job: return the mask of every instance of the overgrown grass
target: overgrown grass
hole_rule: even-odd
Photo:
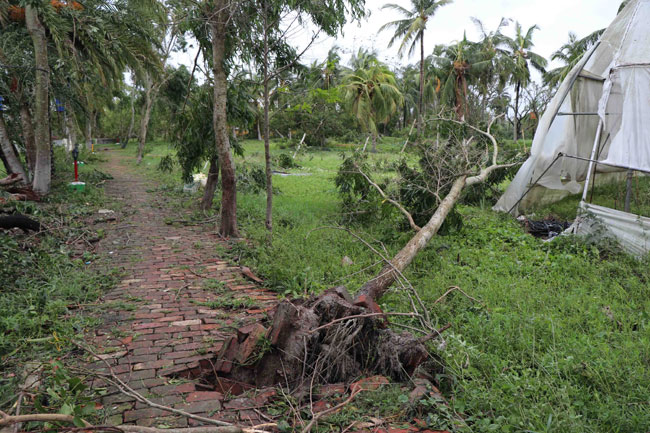
[[[116,276],[111,270],[91,267],[98,258],[94,254],[74,248],[72,241],[84,235],[99,235],[85,223],[99,207],[108,206],[100,184],[104,176],[96,169],[97,157],[83,152],[81,159],[87,163],[80,168],[81,179],[86,181],[86,192],[73,192],[68,190],[67,183],[73,180],[72,165],[68,155],[58,151],[56,155],[56,174],[53,180],[52,193],[42,203],[17,203],[5,206],[5,210],[15,209],[37,220],[47,228],[39,234],[23,234],[19,232],[0,232],[0,333],[0,404],[11,403],[27,362],[49,361],[65,354],[72,348],[71,341],[89,328],[97,324],[97,319],[79,312],[78,305],[95,302],[102,293],[113,285]]]
[[[446,373],[437,378],[454,411],[464,414],[468,426],[448,426],[440,420],[441,408],[430,406],[430,428],[478,432],[646,432],[650,423],[650,271],[647,261],[636,261],[609,245],[596,245],[570,236],[548,243],[529,237],[511,217],[494,213],[487,208],[458,206],[464,218],[464,227],[445,236],[436,237],[405,272],[440,326],[450,322],[454,326],[445,336],[446,345],[431,347],[442,359]],[[311,294],[344,283],[352,292],[379,270],[379,258],[344,231],[332,229],[343,221],[333,179],[341,160],[339,151],[309,151],[296,159],[301,168],[282,170],[310,176],[273,177],[279,192],[275,197],[273,238],[270,242],[263,223],[265,196],[260,193],[239,194],[239,222],[253,246],[242,243],[230,249],[229,254],[255,269],[272,289],[287,295]],[[368,224],[346,226],[390,256],[400,249],[412,234],[397,230],[404,225],[399,215],[391,213]],[[382,300],[384,310],[407,311],[410,305],[404,294],[395,289]],[[246,156],[236,162],[261,163],[262,149],[260,142],[245,142]],[[372,162],[398,159],[399,143],[380,146],[381,152],[370,156]],[[441,302],[436,302],[451,286],[459,286],[478,303],[455,291]],[[395,405],[396,394],[377,404]],[[355,264],[344,267],[342,260],[347,255]],[[576,203],[563,205],[575,215]],[[274,147],[274,155],[287,151]],[[341,429],[348,419],[341,415]]]
[[[589,194],[589,201],[594,204],[622,211],[624,210],[627,191],[627,184],[625,180],[621,182],[613,182],[596,187],[593,192]],[[630,204],[630,213],[650,217],[650,178],[644,176],[634,177],[632,184],[632,194]],[[576,216],[578,206],[582,197],[582,193],[576,195],[572,195],[556,203],[535,210],[535,214],[543,217],[551,215],[567,220],[573,220]]]

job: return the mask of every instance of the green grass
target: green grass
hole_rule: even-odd
[[[12,404],[25,362],[48,362],[65,354],[74,347],[70,342],[86,330],[98,324],[98,318],[80,313],[76,305],[94,303],[103,292],[114,285],[116,275],[110,268],[94,266],[100,258],[89,252],[74,248],[70,242],[83,236],[96,237],[99,233],[88,227],[86,221],[92,218],[98,208],[112,206],[103,193],[100,183],[103,176],[96,170],[98,158],[83,152],[81,157],[88,163],[80,168],[80,175],[87,183],[85,192],[72,192],[67,189],[67,183],[73,180],[72,165],[66,154],[56,151],[56,170],[51,193],[42,203],[15,203],[15,209],[37,220],[46,226],[46,230],[38,235],[6,232],[0,233],[0,350],[0,410],[8,410],[7,403]]]
[[[627,190],[626,181],[609,183],[596,187],[593,192],[589,194],[589,201],[594,204],[614,209],[623,211],[625,207],[625,202]],[[646,177],[634,177],[632,185],[632,196],[630,204],[630,213],[650,217],[650,178]],[[534,211],[536,215],[542,216],[553,215],[566,220],[573,220],[576,215],[577,209],[583,194],[578,194],[567,197],[558,202]]]
[[[547,243],[528,236],[514,219],[479,207],[459,206],[465,226],[445,236],[437,236],[405,272],[440,326],[450,322],[454,326],[446,335],[446,347],[431,347],[443,360],[445,372],[437,378],[454,411],[465,414],[469,427],[453,427],[458,431],[487,432],[643,432],[650,426],[650,270],[647,261],[637,261],[605,245],[596,245],[570,237]],[[228,253],[261,274],[270,288],[288,296],[315,293],[343,283],[353,292],[378,271],[377,257],[346,232],[323,228],[341,224],[340,203],[332,180],[341,161],[340,148],[329,152],[312,150],[297,157],[300,168],[282,171],[311,174],[305,177],[273,177],[279,192],[274,198],[274,235],[270,242],[263,224],[265,198],[263,194],[239,193],[239,224],[253,245],[237,244]],[[400,249],[412,234],[396,229],[403,225],[399,214],[391,213],[368,224],[348,227],[390,256]],[[404,293],[394,289],[381,302],[387,311],[409,311],[409,303]],[[262,164],[262,143],[251,141],[243,143],[247,154],[236,163]],[[400,146],[397,142],[380,146],[380,153],[370,156],[371,161],[397,160]],[[567,200],[548,211],[573,216],[578,202]],[[458,286],[479,302],[475,302],[456,292],[434,306],[434,302],[452,286]],[[155,175],[178,188],[178,175]],[[162,153],[160,146],[146,160],[151,168]],[[348,255],[355,263],[347,268],[340,261]],[[429,419],[440,419],[439,409],[433,407]],[[273,147],[274,155],[288,151]],[[388,396],[384,406],[396,404]],[[446,427],[432,424],[431,429]]]

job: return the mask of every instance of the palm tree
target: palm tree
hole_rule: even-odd
[[[515,85],[514,126],[514,136],[515,142],[519,137],[519,106],[522,88],[527,86],[531,79],[530,70],[531,66],[544,74],[548,62],[544,57],[531,51],[534,46],[533,39],[534,32],[540,28],[536,25],[532,26],[524,33],[520,23],[516,21],[515,28],[515,34],[514,38],[504,37],[503,41],[507,55],[504,59],[506,68],[509,72],[511,84]]]
[[[327,59],[323,67],[323,78],[325,89],[329,90],[331,86],[336,86],[341,71],[340,66],[340,60],[339,49],[336,45],[329,50],[328,54]]]
[[[367,69],[377,65],[380,63],[377,56],[377,52],[373,50],[371,51],[364,48],[360,48],[357,53],[353,53],[350,62],[350,68],[353,70]]]
[[[431,59],[435,69],[433,73],[442,81],[441,98],[443,102],[453,107],[458,119],[466,119],[469,113],[467,102],[470,82],[476,81],[492,63],[490,58],[485,59],[478,43],[470,42],[464,34],[463,39],[448,46],[441,45],[437,46]]]
[[[343,97],[362,129],[372,135],[372,152],[376,152],[378,125],[387,123],[403,102],[403,97],[397,86],[395,76],[385,65],[378,63],[367,68],[351,71],[345,76],[343,84]]]
[[[561,83],[568,74],[584,55],[598,40],[604,31],[603,28],[582,39],[578,39],[577,35],[571,31],[569,34],[569,39],[567,43],[563,44],[561,48],[553,53],[551,57],[552,60],[562,62],[563,66],[559,67],[547,72],[544,77],[545,82],[550,86],[554,87]]]
[[[389,28],[394,28],[395,32],[389,43],[390,48],[399,38],[401,41],[398,53],[402,56],[406,52],[407,46],[409,56],[412,55],[419,42],[420,52],[420,85],[418,123],[418,134],[422,133],[423,124],[422,120],[424,101],[425,78],[424,75],[424,35],[429,19],[434,16],[438,9],[453,2],[453,0],[411,0],[411,10],[405,8],[399,5],[390,3],[383,6],[382,9],[391,9],[403,15],[403,19],[398,20],[387,23],[380,28],[380,32]]]

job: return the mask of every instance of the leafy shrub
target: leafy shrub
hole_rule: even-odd
[[[239,167],[236,175],[238,191],[255,194],[264,191],[266,188],[266,176],[264,167],[253,164],[246,164]]]
[[[283,153],[278,156],[276,162],[279,167],[285,169],[300,168],[300,165],[295,162],[295,161],[289,154]]]
[[[335,178],[335,184],[342,202],[342,212],[346,215],[348,220],[355,220],[366,222],[373,220],[381,208],[381,197],[377,191],[373,188],[359,171],[360,170],[367,174],[371,172],[371,168],[367,161],[367,154],[362,154],[356,153],[351,156],[347,157],[343,155],[343,162],[340,167]]]
[[[172,172],[174,168],[175,162],[171,155],[166,155],[161,158],[161,159],[158,164],[157,169],[159,171],[165,173],[170,173]]]

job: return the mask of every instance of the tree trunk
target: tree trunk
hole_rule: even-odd
[[[2,150],[2,148],[0,145],[0,161],[2,162],[2,166],[5,167],[5,170],[8,175],[10,175],[12,174],[9,169],[8,167],[9,167],[7,159],[6,159]]]
[[[18,155],[15,153],[14,148],[9,137],[7,129],[2,115],[0,115],[0,150],[3,156],[3,161],[8,174],[16,174],[21,176],[23,180],[21,183],[26,183],[28,179]]]
[[[214,12],[210,19],[210,30],[212,34],[214,89],[214,96],[213,127],[215,135],[215,144],[219,160],[222,186],[221,215],[220,235],[224,237],[239,237],[236,214],[237,210],[236,183],[234,160],[231,153],[229,139],[227,131],[227,77],[224,67],[226,51],[226,29],[228,18],[228,5],[226,0],[214,0]]]
[[[92,143],[92,131],[93,131],[92,127],[91,114],[88,114],[87,116],[85,128],[85,137],[86,145],[87,149],[91,149]]]
[[[257,124],[257,131],[258,141],[262,141],[263,139],[261,131],[261,123],[260,119],[258,119]]]
[[[71,108],[70,104],[66,104],[66,118],[68,134],[69,144],[73,150],[77,143],[77,124],[75,119],[75,115]]]
[[[364,295],[376,301],[380,299],[421,250],[426,246],[433,236],[435,236],[451,210],[459,199],[466,184],[467,176],[462,176],[455,181],[450,192],[442,201],[429,221],[407,244],[391,261],[390,264],[385,265],[377,276],[373,279],[364,284],[357,296],[358,300]]]
[[[420,36],[421,61],[420,64],[420,89],[419,93],[418,124],[418,135],[421,136],[423,132],[423,109],[424,89],[424,85],[425,81],[424,76],[424,60],[425,56],[424,51],[424,33],[422,32]]]
[[[217,157],[212,157],[210,161],[210,166],[207,180],[201,204],[201,209],[205,211],[209,210],[212,207],[216,190],[217,188],[219,176],[219,166]]]
[[[518,112],[520,97],[521,83],[519,80],[516,85],[516,90],[515,88],[516,94],[514,114],[514,141],[516,142],[519,138],[519,121]]]
[[[36,78],[34,90],[35,110],[34,109],[36,156],[34,167],[33,190],[40,195],[45,195],[49,193],[51,185],[51,144],[49,134],[49,124],[48,111],[49,99],[48,95],[49,89],[49,72],[47,46],[45,30],[39,20],[37,12],[33,6],[26,5],[25,9],[26,19],[26,25],[33,42],[36,68],[35,74]]]
[[[141,164],[144,154],[144,149],[146,142],[151,113],[153,102],[153,92],[154,92],[152,80],[148,73],[145,75],[145,103],[142,109],[142,115],[140,127],[139,140],[137,159],[137,164]]]
[[[31,178],[33,179],[36,160],[36,147],[33,122],[29,107],[26,102],[21,104],[20,109],[20,115],[22,134],[24,142],[27,165]]]
[[[372,142],[371,153],[377,153],[377,147],[376,149],[377,143],[377,135],[376,133],[372,133]]]
[[[269,81],[269,47],[268,36],[267,13],[267,4],[265,1],[264,6],[264,14],[263,18],[264,24],[264,63],[263,67],[264,79],[264,138],[265,160],[266,188],[267,199],[266,206],[266,215],[265,224],[268,231],[272,232],[273,189],[272,182],[272,173],[270,149],[270,136],[269,113],[270,98]],[[288,133],[291,133],[290,128]]]
[[[132,134],[135,120],[135,113],[134,100],[135,86],[131,89],[130,100],[130,106],[131,114],[129,126],[125,137],[122,143],[121,147],[123,150],[127,146]]]

